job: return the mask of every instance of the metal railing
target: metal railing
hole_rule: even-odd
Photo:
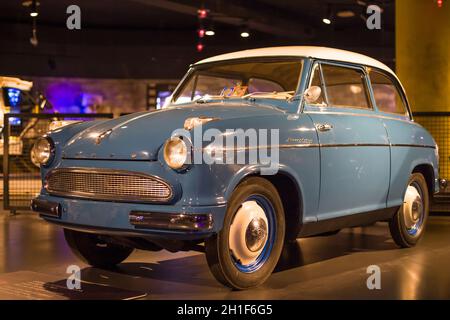
[[[3,158],[2,174],[3,180],[3,208],[13,213],[18,210],[28,210],[30,205],[30,200],[40,192],[41,186],[40,171],[38,166],[34,164],[31,155],[31,149],[36,139],[48,132],[50,125],[53,121],[73,120],[84,121],[113,118],[113,114],[5,114],[2,136],[0,147],[0,154]]]

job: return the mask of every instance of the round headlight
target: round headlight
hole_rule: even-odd
[[[179,169],[183,167],[187,160],[188,150],[186,143],[178,137],[172,137],[165,142],[164,149],[164,159],[168,166],[174,169]]]
[[[35,143],[32,148],[31,153],[31,160],[34,164],[38,166],[43,165],[47,165],[52,161],[54,154],[54,144],[52,140],[50,138],[46,137],[40,137]]]

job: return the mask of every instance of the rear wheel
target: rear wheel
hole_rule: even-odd
[[[429,212],[429,195],[426,181],[422,174],[418,173],[415,173],[410,176],[404,198],[404,202],[399,210],[389,222],[389,226],[391,234],[396,244],[401,247],[406,248],[415,246],[422,236],[425,228]]]
[[[211,271],[217,280],[226,286],[236,289],[246,289],[260,285],[271,275],[279,259],[283,246],[285,234],[285,222],[282,202],[275,187],[267,180],[257,177],[252,177],[240,184],[233,193],[228,206],[222,230],[218,234],[206,239],[206,257]]]
[[[92,266],[100,268],[108,269],[113,267],[125,260],[135,249],[104,241],[99,236],[99,235],[81,232],[68,229],[64,229],[65,238],[72,251],[79,259]]]

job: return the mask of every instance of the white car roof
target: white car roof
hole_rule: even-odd
[[[333,48],[310,46],[286,46],[284,47],[273,47],[240,51],[214,56],[200,61],[194,64],[196,65],[213,62],[244,58],[257,57],[293,56],[314,58],[319,59],[353,63],[381,69],[395,75],[395,73],[388,66],[377,60],[367,56],[357,53]]]

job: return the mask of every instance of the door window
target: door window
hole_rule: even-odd
[[[328,101],[329,106],[334,107],[340,107],[361,108],[366,109],[370,108],[368,101],[368,97],[366,89],[364,72],[361,70],[324,64],[323,63],[322,68]]]
[[[315,65],[312,75],[311,83],[310,87],[316,86],[322,89],[321,95],[313,105],[320,106],[354,108],[369,109],[370,107],[365,80],[365,76],[362,70],[325,64],[320,65]]]

